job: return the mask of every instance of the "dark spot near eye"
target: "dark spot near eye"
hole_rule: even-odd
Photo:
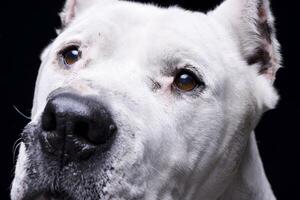
[[[157,90],[161,89],[162,85],[161,87],[161,84],[156,81],[152,80],[153,84],[152,85],[152,89],[153,91],[157,91]]]

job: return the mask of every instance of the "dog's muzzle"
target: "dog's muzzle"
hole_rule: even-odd
[[[49,155],[61,156],[66,158],[71,161],[80,161],[89,158],[100,146],[104,146],[112,137],[116,131],[117,128],[108,109],[100,102],[92,97],[84,96],[75,93],[65,92],[51,96],[45,108],[41,118],[41,122],[42,132],[39,138],[41,143],[42,151]]]

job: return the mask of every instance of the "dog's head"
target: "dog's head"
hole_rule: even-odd
[[[280,65],[279,46],[276,39],[272,17],[268,0],[227,0],[210,13],[190,12],[177,7],[163,8],[131,2],[112,0],[68,0],[61,15],[63,26],[58,36],[44,51],[39,75],[37,80],[31,121],[22,134],[23,141],[21,146],[11,193],[12,200],[31,199],[155,199],[194,199],[195,195],[209,192],[217,196],[227,185],[239,163],[250,134],[263,112],[275,106],[278,97],[272,86],[276,72]]]

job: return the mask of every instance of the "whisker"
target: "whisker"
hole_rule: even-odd
[[[19,138],[14,142],[13,146],[13,150],[14,150],[16,146],[22,139],[21,137]]]
[[[31,118],[22,113],[14,104],[13,106],[14,108],[17,112],[19,114],[23,117],[27,119],[31,120]]]
[[[13,162],[15,165],[16,161],[16,154],[18,149],[21,144],[22,140],[22,138],[18,138],[20,139],[17,139],[13,146],[13,153],[12,151],[13,155]]]

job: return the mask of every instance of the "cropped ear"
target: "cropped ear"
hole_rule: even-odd
[[[65,6],[60,14],[62,25],[62,27],[66,27],[74,18],[86,9],[90,7],[99,1],[101,0],[66,0]]]
[[[225,0],[221,5],[210,13],[219,19],[222,23],[227,26],[228,30],[232,31],[233,37],[237,38],[242,54],[249,65],[254,65],[258,67],[258,72],[266,76],[270,81],[274,81],[277,70],[281,67],[281,63],[280,46],[276,38],[273,15],[270,9],[270,4],[269,0]]]

